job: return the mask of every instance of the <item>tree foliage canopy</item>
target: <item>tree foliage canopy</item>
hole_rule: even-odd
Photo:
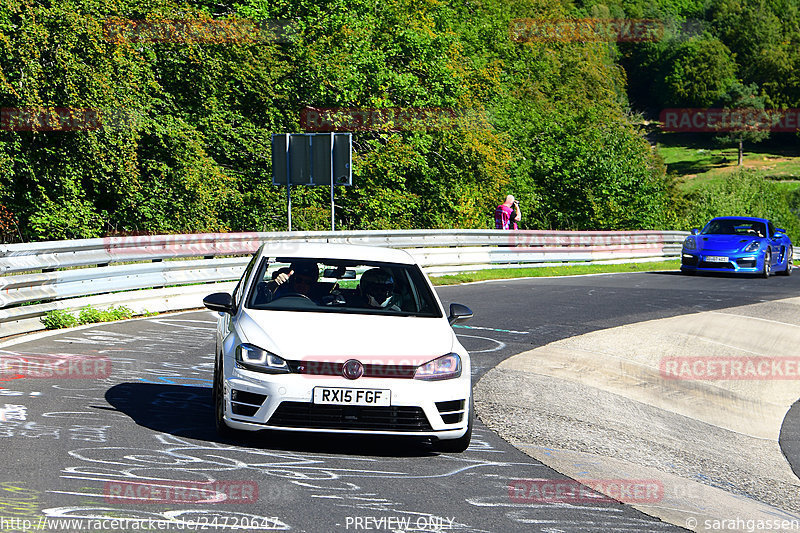
[[[676,223],[672,189],[663,165],[630,116],[628,88],[635,101],[706,106],[739,82],[756,83],[770,103],[798,105],[798,24],[774,24],[777,14],[798,18],[788,0],[712,0],[710,7],[699,0],[619,1],[473,0],[452,3],[442,0],[248,0],[230,1],[124,0],[0,0],[0,106],[39,118],[67,109],[77,113],[99,113],[102,128],[20,131],[4,122],[0,130],[0,205],[23,239],[55,239],[97,236],[112,232],[183,232],[267,230],[286,228],[285,189],[271,185],[270,138],[273,133],[301,131],[300,116],[304,108],[441,108],[455,110],[459,119],[444,125],[354,132],[354,187],[337,187],[337,227],[355,229],[463,227],[491,227],[494,208],[510,192],[522,201],[526,228],[608,229],[668,227]],[[508,30],[515,19],[556,19],[578,16],[702,17],[711,27],[686,40],[676,34],[662,41],[626,47],[604,42],[543,42],[514,39]],[[325,229],[330,218],[328,192],[325,188],[294,188],[294,229]],[[745,23],[757,28],[758,37],[741,34]],[[747,67],[757,59],[770,65],[766,71]]]

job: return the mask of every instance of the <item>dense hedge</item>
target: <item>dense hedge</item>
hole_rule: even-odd
[[[662,0],[659,9],[673,17],[701,16],[719,22],[701,43],[672,41],[634,48],[601,42],[521,42],[508,32],[513,19],[652,14],[633,0],[607,6],[595,2],[555,3],[536,0],[493,0],[454,2],[431,0],[262,0],[181,2],[173,0],[0,0],[0,106],[50,114],[55,109],[100,110],[103,128],[80,131],[14,131],[5,124],[0,130],[0,232],[6,240],[62,239],[125,232],[179,232],[286,229],[285,189],[271,185],[270,134],[300,131],[300,114],[305,107],[438,108],[455,109],[460,120],[402,131],[357,131],[354,136],[354,184],[336,189],[338,228],[390,228],[491,227],[493,209],[509,192],[521,199],[527,228],[606,229],[675,227],[685,223],[669,178],[628,109],[628,82],[636,100],[658,97],[675,104],[704,101],[726,88],[728,77],[761,83],[773,103],[796,103],[798,84],[789,84],[795,59],[794,35],[774,35],[783,54],[771,79],[719,60],[717,85],[706,95],[688,94],[681,68],[701,53],[714,58],[730,49],[751,58],[761,50],[735,30],[753,18],[737,19],[732,7],[736,0],[714,0],[710,9],[694,3]],[[294,229],[327,229],[329,224],[329,190],[322,188],[294,188]],[[147,20],[151,28],[184,21],[172,34],[159,39],[116,32],[130,20]],[[212,21],[228,21],[227,30],[198,38],[196,29]],[[640,83],[644,71],[660,73],[654,84],[670,88],[654,94]],[[226,31],[248,27],[261,28],[254,33]]]
[[[785,229],[795,243],[800,242],[800,220],[798,210],[800,206],[800,191],[796,190],[789,194],[776,183],[767,181],[744,170],[724,181],[714,182],[701,188],[693,193],[689,199],[692,206],[687,215],[689,225],[693,227],[701,227],[711,218],[718,216],[752,216],[770,218],[778,228]]]

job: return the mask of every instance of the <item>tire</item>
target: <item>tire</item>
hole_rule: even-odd
[[[460,453],[465,451],[469,446],[471,440],[471,436],[473,428],[474,412],[474,401],[470,398],[468,418],[468,425],[466,433],[461,437],[456,439],[440,440],[433,444],[436,451],[448,453]]]
[[[779,272],[778,274],[785,276],[791,276],[793,268],[793,247],[789,246],[787,253],[786,266],[785,270]]]
[[[766,279],[770,277],[771,271],[771,253],[768,249],[764,254],[763,266],[761,276]]]
[[[216,432],[219,437],[226,438],[230,437],[236,432],[226,424],[224,420],[224,411],[225,405],[224,386],[223,382],[224,378],[224,372],[222,366],[222,360],[220,358],[214,369],[214,378],[212,394]]]

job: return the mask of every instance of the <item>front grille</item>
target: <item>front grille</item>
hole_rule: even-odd
[[[282,402],[269,421],[269,425],[281,427],[286,427],[320,429],[343,429],[389,431],[431,431],[432,429],[421,407],[394,406],[388,407],[344,406],[340,405],[321,405],[303,402]]]
[[[683,256],[682,257],[682,264],[688,266],[696,266],[698,262],[698,258],[695,256],[689,256],[685,255]]]
[[[289,361],[289,365],[291,372],[300,374],[315,375],[342,376],[342,369],[345,363],[341,363],[318,361]],[[413,379],[418,366],[408,365],[391,365],[365,364],[363,377],[388,378]]]
[[[755,268],[757,263],[756,260],[752,259],[748,259],[746,260],[742,259],[737,261],[738,266],[741,268]]]
[[[701,261],[698,266],[699,268],[722,269],[728,269],[733,270],[734,266],[729,262],[721,263],[723,262],[711,262]]]

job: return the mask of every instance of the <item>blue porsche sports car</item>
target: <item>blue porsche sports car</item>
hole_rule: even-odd
[[[783,229],[777,228],[767,219],[748,217],[717,217],[708,222],[702,230],[696,229],[684,240],[681,257],[681,271],[685,273],[704,272],[725,272],[759,274],[763,277],[769,277],[771,273],[790,276],[793,266],[792,259],[793,249],[791,241]]]

